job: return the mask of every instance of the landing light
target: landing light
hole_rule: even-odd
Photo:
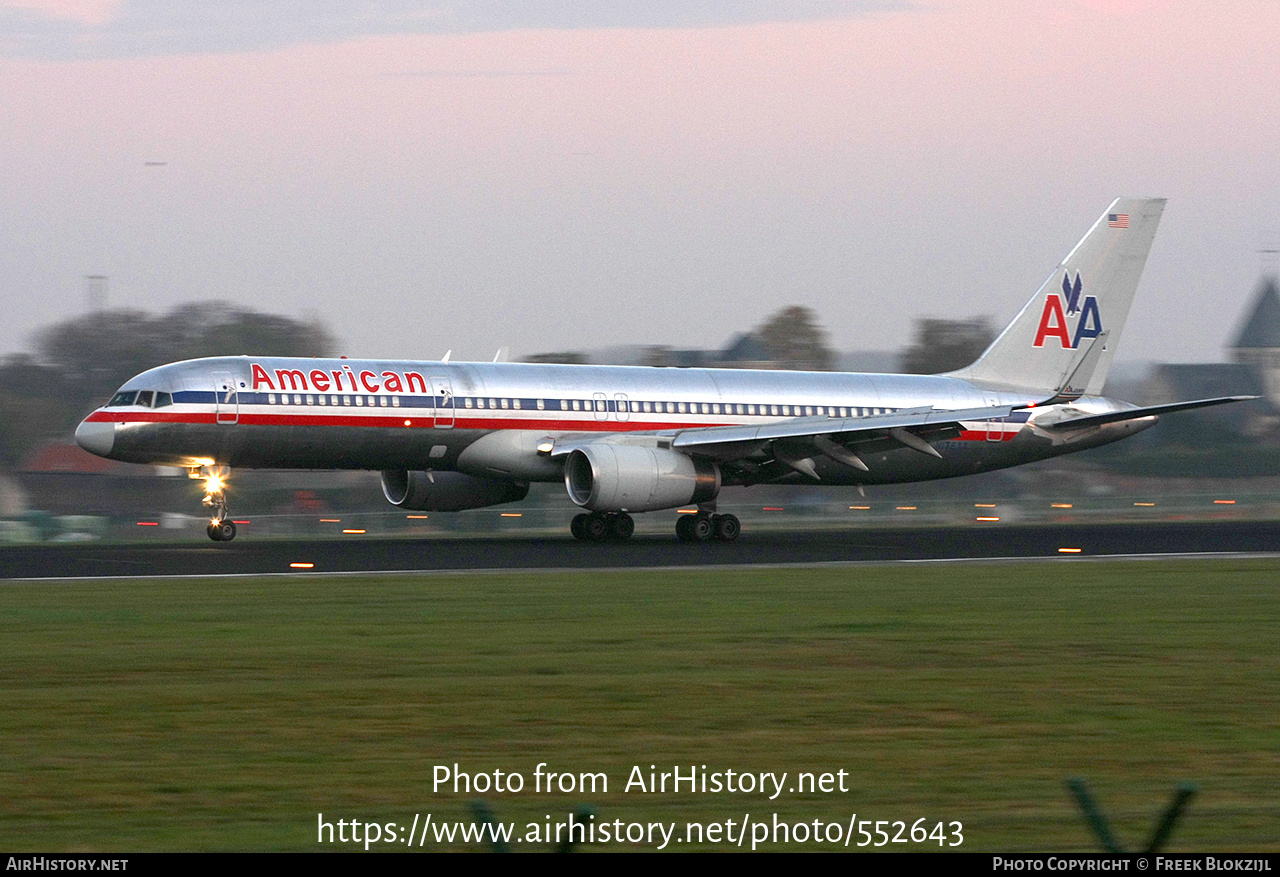
[[[1214,500],[1214,504],[1234,504],[1237,502],[1234,500]]]
[[[210,495],[220,492],[224,489],[226,483],[223,478],[215,474],[211,474],[206,478],[205,491]]]
[[[980,516],[975,519],[980,522],[997,522],[1001,519],[999,517],[991,516]]]
[[[537,444],[536,449],[539,454],[548,455],[554,450],[554,441],[550,439],[544,439]]]
[[[308,562],[294,562],[289,564],[291,568],[300,569],[310,569],[314,568],[315,564]]]
[[[1082,552],[1082,548],[1060,547],[1058,550],[1059,553],[1070,554],[1077,554]]]
[[[1069,503],[1052,503],[1051,506],[1053,508],[1061,508],[1068,509],[1073,508],[1073,504]]]

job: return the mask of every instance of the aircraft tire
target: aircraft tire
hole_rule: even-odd
[[[741,526],[739,519],[735,515],[727,514],[713,517],[714,535],[718,541],[731,542],[736,540],[740,534]]]
[[[206,529],[209,538],[214,541],[222,541],[219,528],[216,523],[211,522]]]
[[[691,522],[697,516],[686,514],[677,518],[676,527],[676,533],[680,540],[686,542],[697,541],[691,531]]]
[[[692,516],[693,520],[689,527],[689,531],[692,536],[694,541],[701,542],[707,542],[713,539],[715,535],[715,528],[711,516],[701,514]]]
[[[585,533],[585,523],[589,515],[585,513],[580,513],[572,519],[570,527],[571,533],[575,539],[582,540],[586,538]]]
[[[634,532],[635,526],[634,520],[629,514],[621,513],[613,517],[609,524],[609,537],[618,541],[625,541],[631,538]]]
[[[234,539],[236,534],[236,525],[233,521],[227,520],[218,523],[215,527],[218,533],[218,540],[228,542]]]
[[[602,513],[597,512],[589,515],[583,523],[584,536],[587,540],[595,542],[603,541],[609,534],[609,521],[607,516]]]

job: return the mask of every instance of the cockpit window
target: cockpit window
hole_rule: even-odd
[[[144,407],[151,407],[153,400],[154,392],[149,390],[138,391],[137,398],[135,404]]]
[[[172,397],[170,393],[161,391],[157,391],[155,399],[154,406],[156,408],[164,407],[172,404]]]
[[[134,391],[124,391],[116,394],[108,404],[108,407],[120,407],[133,405],[138,392]]]

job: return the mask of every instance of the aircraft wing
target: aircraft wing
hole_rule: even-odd
[[[699,427],[648,434],[648,438],[678,450],[750,470],[755,481],[775,480],[793,471],[819,481],[813,457],[821,454],[853,468],[869,470],[858,453],[890,447],[906,447],[937,458],[942,456],[929,442],[956,437],[962,432],[961,422],[1008,418],[1015,406],[1005,406],[945,410],[928,407],[905,409],[891,413],[858,417],[802,417],[762,425]],[[555,440],[550,456],[560,456],[595,442],[635,442],[646,434],[569,435]]]
[[[1241,396],[1220,397],[1135,408],[1099,414],[1089,414],[1073,417],[1069,416],[1057,421],[1047,423],[1041,420],[1036,421],[1036,427],[1057,430],[1078,429],[1173,412],[1236,402],[1250,401],[1260,397],[1245,395]]]
[[[1009,416],[1013,410],[1012,405],[968,409],[950,410],[927,407],[901,410],[887,414],[843,418],[819,417],[803,417],[781,422],[752,426],[730,426],[682,429],[673,434],[672,447],[691,450],[706,446],[733,443],[750,443],[791,438],[808,438],[816,436],[832,436],[846,441],[858,437],[859,433],[878,436],[892,430],[912,431],[949,426],[964,421],[985,420]]]

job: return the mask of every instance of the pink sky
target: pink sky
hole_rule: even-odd
[[[503,344],[520,353],[634,342],[713,347],[788,303],[810,305],[843,349],[892,349],[907,343],[915,315],[1010,318],[1112,198],[1119,194],[1166,195],[1171,200],[1121,350],[1122,359],[1215,360],[1257,281],[1260,245],[1280,230],[1280,116],[1273,107],[1280,74],[1280,8],[1269,2],[982,2],[971,0],[842,20],[682,30],[626,29],[389,36],[241,53],[78,61],[0,60],[0,299],[18,307],[0,331],[0,351],[21,349],[33,331],[83,307],[83,274],[110,274],[112,305],[160,310],[193,299],[222,298],[272,311],[323,316],[353,355],[488,357]]]

